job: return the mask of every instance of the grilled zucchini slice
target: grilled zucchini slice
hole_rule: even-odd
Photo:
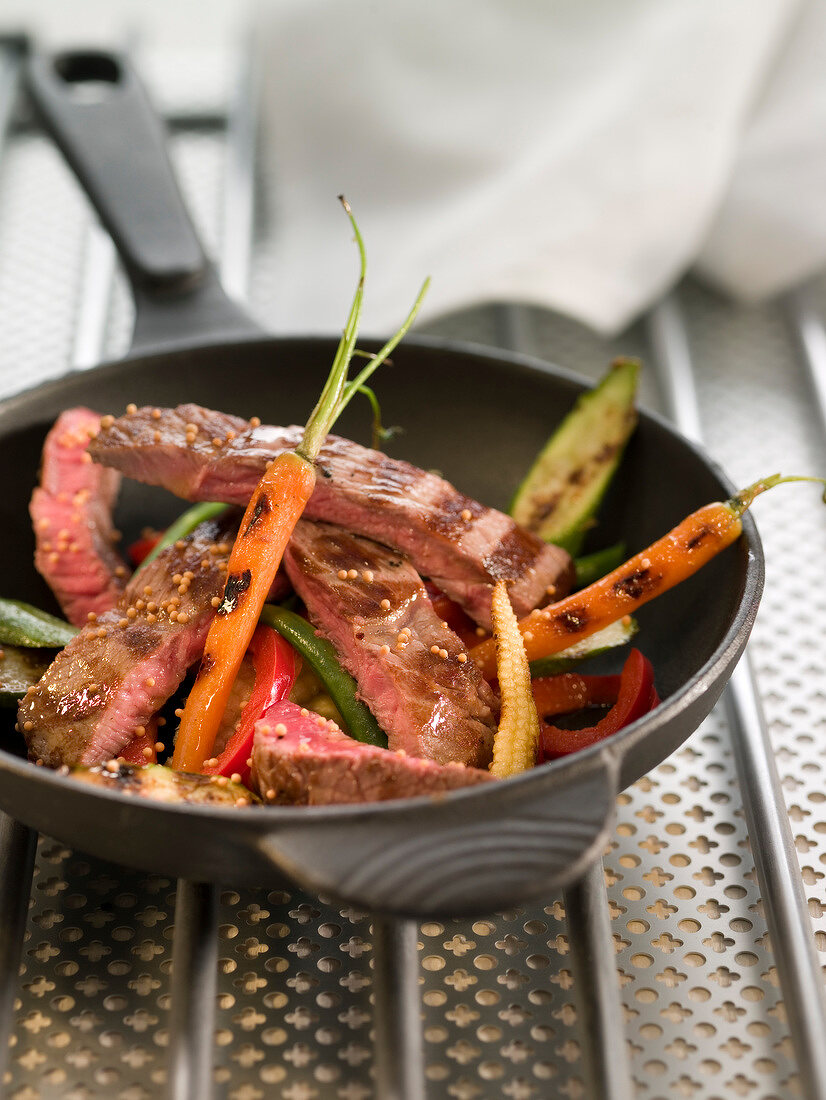
[[[547,541],[560,545],[574,556],[579,553],[586,533],[620,460],[624,448],[637,422],[635,399],[640,363],[634,359],[618,359],[594,389],[582,396],[545,445],[513,499],[510,513],[515,520]]]

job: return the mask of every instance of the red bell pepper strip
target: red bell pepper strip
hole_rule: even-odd
[[[620,675],[583,675],[573,672],[537,678],[532,681],[532,689],[538,713],[546,719],[552,716],[571,713],[587,707],[598,706],[613,706],[617,700],[620,683]]]
[[[155,547],[164,533],[159,531],[154,533],[146,534],[134,542],[128,547],[127,554],[134,567],[138,567]]]
[[[254,632],[248,650],[253,662],[255,679],[249,701],[242,711],[237,729],[220,755],[212,760],[205,762],[201,770],[208,775],[240,775],[242,784],[249,785],[250,768],[247,762],[251,756],[255,724],[269,707],[287,697],[300,671],[301,658],[291,646],[271,627],[259,625]]]
[[[540,760],[550,760],[580,750],[615,733],[658,705],[660,701],[654,686],[652,665],[638,649],[631,649],[620,676],[584,677],[570,674],[534,681],[533,689],[541,724],[539,751]],[[568,730],[557,727],[544,720],[549,715],[571,712],[585,705],[604,705],[612,702],[613,706],[603,718],[593,726],[580,729]],[[563,681],[554,685],[551,681]]]

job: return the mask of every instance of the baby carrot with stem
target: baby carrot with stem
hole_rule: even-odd
[[[826,484],[824,478],[783,476],[776,473],[738,492],[727,501],[708,504],[691,514],[669,533],[593,584],[521,620],[519,626],[529,660],[550,656],[618,620],[695,573],[718,553],[737,539],[742,531],[742,516],[757,496],[778,484],[793,481],[813,481]],[[469,651],[487,678],[496,676],[496,653],[494,640],[488,639]]]
[[[348,370],[356,348],[366,273],[366,260],[363,239],[349,206],[342,196],[341,201],[353,227],[360,263],[360,274],[350,312],[322,393],[306,424],[302,440],[295,450],[279,455],[265,471],[247,507],[227,567],[227,579],[216,617],[210,628],[196,681],[187,701],[175,743],[171,766],[183,771],[198,771],[209,756],[235,679],[289,539],[314,490],[316,478],[315,462],[326,436],[352,397],[400,342],[414,320],[430,280],[425,281],[412,308],[398,332],[367,363],[354,379],[348,381]]]

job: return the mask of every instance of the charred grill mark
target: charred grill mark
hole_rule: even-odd
[[[251,571],[247,569],[240,573],[231,574],[227,579],[222,601],[217,610],[217,615],[224,616],[233,612],[238,605],[240,599],[247,590],[251,582]]]
[[[250,520],[242,534],[245,539],[262,517],[268,515],[271,510],[271,505],[266,492],[262,491],[256,500]]]
[[[537,544],[539,540],[518,528],[514,525],[501,539],[491,553],[484,558],[483,564],[491,579],[497,581],[501,579],[510,580],[519,578],[530,569],[537,556]]]
[[[335,528],[334,533],[326,534],[318,540],[318,553],[311,556],[302,555],[302,567],[305,574],[325,577],[324,583],[337,590],[350,615],[355,618],[370,619],[378,615],[382,600],[391,600],[396,607],[401,597],[410,598],[409,591],[400,592],[398,585],[391,585],[379,576],[373,576],[374,561],[365,555],[364,546],[356,539],[343,530]],[[398,569],[403,564],[401,560],[388,559],[386,564]]]
[[[557,620],[564,630],[570,633],[577,633],[583,629],[587,625],[589,618],[587,611],[583,608],[576,608],[561,613],[557,616]]]
[[[329,468],[321,464],[317,464],[317,469],[321,476],[326,479],[332,479],[333,476]]]
[[[638,599],[647,591],[656,585],[656,580],[651,574],[649,568],[644,568],[636,571],[620,579],[614,583],[613,588],[616,593],[634,599]]]
[[[158,644],[160,633],[149,625],[142,622],[136,621],[123,631],[120,636],[124,647],[134,658],[138,659],[146,657],[154,651]]]
[[[616,442],[606,442],[594,458],[597,465],[604,465],[610,462],[616,455],[620,448]]]
[[[616,442],[607,442],[598,451],[588,456],[586,461],[573,469],[567,474],[565,481],[569,486],[576,487],[587,483],[601,467],[606,466],[615,458],[621,447]],[[554,513],[565,493],[561,490],[550,494],[543,499],[539,498],[534,502],[530,517],[530,527],[533,528],[543,523]]]
[[[704,524],[693,537],[686,542],[685,549],[690,551],[696,549],[712,533],[710,528]]]
[[[562,493],[558,492],[548,496],[544,499],[537,499],[531,512],[530,521],[531,526],[537,526],[549,517],[556,510],[561,498]]]
[[[207,675],[211,672],[215,665],[215,659],[209,652],[205,652],[201,659],[196,679]]]
[[[125,763],[117,764],[115,771],[111,767],[94,769],[102,776],[110,779],[112,785],[123,789],[127,789],[140,786],[140,778],[137,769],[132,765]]]
[[[139,793],[141,786],[141,776],[139,770],[130,764],[122,763],[114,765],[110,762],[105,765],[96,765],[91,767],[85,772],[76,773],[78,778],[112,789]]]
[[[371,484],[377,487],[379,492],[389,492],[395,495],[405,492],[406,488],[416,484],[418,471],[414,468],[377,452],[371,452],[371,460],[369,472]],[[347,446],[344,440],[336,439],[333,447],[328,446],[331,442],[329,438],[324,448],[330,450],[331,457],[341,458],[346,465],[351,465],[347,458]],[[353,464],[349,476],[363,477],[363,470]]]
[[[340,594],[341,601],[346,601],[348,613],[355,617],[360,617],[364,619],[374,617],[378,611],[378,601],[375,592],[365,592],[362,586],[348,580],[335,585]]]
[[[488,509],[472,499],[451,489],[433,504],[433,513],[429,518],[429,526],[432,531],[450,540],[457,540],[474,521],[478,520]]]

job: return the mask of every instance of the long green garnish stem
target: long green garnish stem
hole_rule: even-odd
[[[412,325],[429,285],[429,278],[425,281],[407,317],[395,335],[373,356],[357,376],[348,382],[347,377],[351,361],[356,352],[355,346],[361,317],[366,269],[366,255],[362,237],[347,200],[341,195],[340,200],[350,220],[358,249],[360,265],[359,279],[347,321],[335,355],[333,365],[319,400],[307,422],[303,436],[295,452],[310,462],[314,462],[325,439],[333,425],[349,402],[374,372],[388,357]]]
[[[785,476],[778,473],[764,478],[737,492],[729,499],[728,504],[734,513],[739,516],[745,513],[757,496],[779,484],[800,481],[816,482],[826,486],[826,478],[813,476],[791,475]],[[826,504],[826,488],[822,498]]]
[[[385,428],[382,423],[381,407],[377,396],[371,387],[363,385],[358,387],[358,392],[367,398],[371,408],[372,414],[371,446],[373,450],[381,450],[382,445],[401,430],[395,426]]]
[[[363,386],[379,366],[385,362],[408,332],[421,306],[430,284],[429,276],[424,281],[410,311],[400,327],[397,331],[370,360],[364,368],[346,385],[344,394],[338,412],[343,410],[361,386]]]
[[[302,440],[295,451],[310,462],[315,461],[321,446],[337,416],[339,405],[346,381],[350,362],[354,353],[362,309],[366,269],[366,254],[363,239],[348,202],[343,196],[338,196],[353,228],[359,256],[359,278],[349,314],[327,380],[317,403],[306,424]]]

